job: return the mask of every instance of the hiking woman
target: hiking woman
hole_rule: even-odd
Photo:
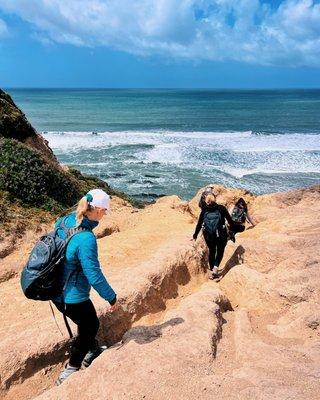
[[[229,228],[229,237],[234,243],[235,241],[235,234],[239,232],[243,232],[245,229],[245,222],[248,221],[254,228],[255,224],[249,216],[247,204],[243,198],[239,198],[239,199],[235,204],[231,212],[231,217],[233,221],[233,226]]]
[[[101,270],[98,258],[96,237],[92,231],[110,208],[110,198],[102,189],[94,189],[89,192],[79,201],[76,211],[58,220],[55,225],[60,237],[65,238],[67,232],[73,233],[72,228],[76,228],[81,231],[71,238],[67,246],[62,278],[64,287],[63,295],[53,301],[56,307],[76,324],[78,329],[78,334],[71,347],[69,361],[56,382],[59,385],[73,373],[79,370],[82,364],[87,367],[103,350],[98,344],[96,338],[99,326],[99,322],[94,306],[89,297],[91,285],[111,306],[110,312],[116,309],[116,294],[107,281]]]
[[[222,205],[217,204],[215,195],[212,193],[208,193],[204,200],[206,204],[202,208],[194,234],[192,239],[196,240],[202,226],[202,229],[204,238],[209,250],[209,278],[212,279],[217,276],[219,266],[223,257],[225,247],[227,243],[227,233],[225,223],[225,219],[232,227],[233,222],[226,208]]]

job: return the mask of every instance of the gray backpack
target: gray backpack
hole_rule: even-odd
[[[35,300],[43,300],[41,301],[51,300],[62,294],[67,282],[63,283],[61,279],[62,270],[65,258],[66,248],[68,243],[73,236],[86,229],[82,227],[69,229],[65,225],[63,220],[58,227],[53,231],[41,237],[34,247],[30,254],[29,258],[21,273],[21,285],[23,292],[27,298]],[[59,238],[58,229],[62,229],[65,233],[66,239]]]
[[[203,224],[203,234],[204,234],[206,238],[211,239],[221,237],[224,229],[224,219],[219,209],[217,208],[213,210],[209,210],[205,211],[204,215]]]

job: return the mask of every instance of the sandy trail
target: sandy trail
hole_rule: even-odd
[[[101,260],[108,266],[106,272],[110,281],[121,294],[121,313],[110,317],[102,300],[94,296],[103,328],[100,337],[111,345],[123,337],[123,344],[112,348],[98,358],[90,368],[75,375],[66,385],[46,391],[38,400],[51,400],[84,398],[97,400],[106,398],[119,399],[193,399],[199,397],[206,399],[304,399],[317,400],[320,387],[320,354],[319,337],[320,317],[319,270],[320,260],[318,215],[320,210],[320,196],[319,189],[280,195],[262,196],[252,200],[251,206],[258,225],[238,236],[235,245],[229,242],[221,268],[221,279],[216,282],[205,282],[206,257],[202,240],[193,247],[188,238],[194,229],[194,221],[191,215],[197,212],[197,198],[186,207],[175,198],[162,199],[159,203],[135,214],[120,227],[120,231],[99,240]],[[19,293],[16,279],[1,284],[6,311],[2,326],[13,325],[2,343],[2,351],[13,343],[12,334],[20,352],[10,355],[0,370],[12,385],[5,399],[30,399],[51,387],[61,367],[66,347],[58,333],[47,309],[36,303],[26,302]],[[235,195],[231,190],[221,193],[221,200]],[[21,312],[18,321],[13,313]],[[31,347],[21,352],[26,343]],[[35,320],[34,329],[29,325]],[[12,379],[14,367],[17,372]]]
[[[124,317],[120,325],[115,321],[109,321],[107,330],[99,333],[104,340],[105,335],[110,343],[120,338],[125,331],[134,323],[145,316],[151,320],[161,314],[166,307],[167,300],[175,304],[176,299],[189,293],[204,281],[205,275],[198,272],[202,269],[203,257],[195,255],[202,246],[193,247],[189,240],[193,228],[191,215],[173,208],[176,198],[158,204],[132,214],[130,209],[126,210],[126,218],[133,217],[130,222],[123,223],[122,230],[98,240],[100,260],[109,281],[120,295]],[[0,350],[5,356],[1,358],[0,367],[2,389],[12,386],[6,398],[30,398],[52,384],[53,380],[65,359],[67,336],[63,321],[58,311],[56,317],[65,337],[62,337],[52,317],[48,303],[29,301],[22,295],[18,278],[13,278],[0,284],[1,296],[0,302],[3,311],[0,318],[0,333],[1,337]],[[93,293],[93,298],[99,313],[108,319],[108,304],[95,293]],[[14,259],[21,263],[19,251],[10,255],[10,264]],[[150,293],[158,285],[159,295],[149,301]],[[179,256],[185,265],[177,273],[175,265],[179,266]],[[170,284],[163,283],[167,273],[171,273]],[[112,335],[113,326],[118,326]],[[7,348],[12,348],[12,352],[7,352]],[[152,279],[158,281],[154,284],[151,283]],[[143,299],[139,293],[147,297]],[[114,221],[119,217],[114,215]]]

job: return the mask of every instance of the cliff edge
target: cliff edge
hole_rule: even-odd
[[[45,159],[57,165],[57,160],[47,143],[40,134],[38,134],[29,122],[21,110],[16,105],[10,96],[2,90],[0,88],[0,137],[14,139],[40,152]]]

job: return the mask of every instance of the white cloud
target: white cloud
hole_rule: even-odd
[[[7,26],[5,22],[1,19],[0,20],[0,37],[7,36],[8,32]]]
[[[16,14],[33,25],[34,37],[40,38],[44,42],[68,43],[77,46],[106,46],[132,53],[147,56],[157,54],[169,57],[197,60],[229,60],[271,65],[299,65],[320,66],[320,3],[316,0],[284,0],[278,8],[274,9],[258,0],[67,0],[1,0],[0,10]]]

